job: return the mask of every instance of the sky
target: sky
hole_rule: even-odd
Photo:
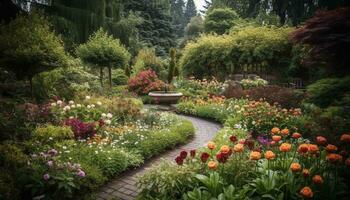
[[[204,0],[194,0],[195,3],[198,11],[201,10],[202,10],[202,9],[205,4]]]

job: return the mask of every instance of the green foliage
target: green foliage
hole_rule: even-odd
[[[246,89],[257,87],[265,86],[269,83],[267,81],[259,77],[255,77],[254,79],[242,79],[240,82],[245,90]]]
[[[184,10],[185,4],[184,0],[171,0],[170,3],[171,6],[170,9],[171,14],[172,18],[172,24],[176,33],[177,37],[182,37],[184,33],[184,28],[186,25],[186,20],[184,16]]]
[[[143,189],[140,195],[140,199],[155,199],[153,198],[162,199],[180,199],[183,193],[191,189],[195,186],[193,183],[195,173],[193,169],[191,169],[184,167],[180,167],[182,168],[176,166],[172,163],[164,162],[160,164],[159,168],[153,168],[147,173],[139,179],[139,186]],[[176,190],[173,189],[176,188]]]
[[[135,58],[135,62],[133,67],[132,70],[132,74],[135,75],[140,72],[146,70],[151,69],[157,73],[159,75],[160,73],[164,68],[162,64],[161,58],[157,57],[155,51],[155,49],[147,48],[146,49],[142,49],[140,50]]]
[[[168,75],[167,80],[169,84],[172,82],[174,75],[177,61],[176,63],[176,50],[175,48],[171,48],[170,51],[170,62],[168,70]]]
[[[32,135],[32,139],[35,140],[42,142],[52,143],[52,141],[61,141],[74,138],[74,135],[70,127],[60,126],[47,125],[43,126],[40,126],[35,129]]]
[[[255,67],[260,67],[262,70],[276,73],[280,73],[290,65],[291,44],[288,39],[290,28],[246,27],[233,32],[229,35],[218,36],[212,35],[205,35],[201,37],[195,42],[188,43],[184,49],[180,62],[184,75],[192,75],[200,78],[214,76],[223,79],[228,75],[236,71],[246,71],[250,68]]]
[[[194,16],[196,17],[192,17],[190,21],[185,28],[185,40],[192,40],[199,36],[200,34],[204,32],[204,22],[202,17],[200,16]]]
[[[236,21],[238,17],[237,13],[231,9],[227,8],[218,8],[209,12],[206,17],[204,21],[204,26],[205,32],[210,33],[223,34],[228,32],[230,28],[234,26]]]
[[[184,16],[187,24],[191,19],[191,18],[196,16],[197,14],[197,10],[196,6],[194,2],[194,0],[187,0],[185,9],[184,14]]]
[[[147,135],[147,139],[140,142],[140,143],[137,147],[142,155],[146,158],[150,158],[151,156],[156,155],[162,152],[166,149],[172,148],[176,145],[185,143],[188,139],[194,135],[195,131],[193,126],[191,122],[187,121],[182,121],[182,122],[176,125],[176,127],[171,127],[169,131],[165,131],[163,130],[150,133]]]
[[[103,76],[102,72],[102,68],[107,67],[109,70],[109,82],[111,87],[112,82],[111,77],[111,68],[121,68],[125,67],[130,59],[130,54],[120,42],[119,39],[115,39],[101,28],[90,37],[87,43],[80,45],[77,49],[77,54],[83,61],[92,65],[100,68],[101,72],[100,76],[101,82],[101,86],[102,84]]]
[[[112,74],[112,80],[115,85],[126,85],[128,80],[128,76],[126,75],[124,70],[122,69],[116,69],[118,70],[114,70],[114,72]]]
[[[35,12],[28,15],[20,15],[8,24],[1,26],[0,33],[0,66],[8,69],[14,72],[18,78],[23,79],[31,80],[33,76],[41,72],[51,70],[58,67],[65,66],[66,62],[66,55],[61,40],[51,31],[49,23],[41,14]]]
[[[350,104],[349,103],[345,103],[345,99],[350,93],[350,76],[343,78],[330,78],[322,79],[308,86],[307,90],[308,96],[307,102],[308,101],[317,105],[323,108],[333,105],[345,105],[349,106]],[[345,104],[341,103],[344,102]]]
[[[38,75],[33,79],[34,95],[36,99],[40,102],[56,96],[66,99],[74,99],[79,93],[93,91],[97,91],[101,90],[101,88],[98,81],[98,77],[90,73],[82,68],[79,60],[71,60],[71,66],[64,68],[60,68],[53,70],[49,72],[44,72]]]

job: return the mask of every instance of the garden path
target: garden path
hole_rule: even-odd
[[[179,115],[186,119],[191,121],[194,126],[196,130],[196,134],[190,142],[184,145],[179,146],[175,149],[164,152],[164,153],[149,160],[142,166],[136,169],[128,171],[122,174],[116,179],[109,182],[108,184],[101,188],[101,191],[97,194],[98,200],[134,200],[140,191],[136,185],[137,177],[145,173],[149,169],[158,165],[163,159],[172,160],[178,155],[180,151],[185,150],[189,150],[196,149],[203,146],[212,139],[215,134],[221,127],[218,123],[194,117]]]

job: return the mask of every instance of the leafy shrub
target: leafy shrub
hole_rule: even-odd
[[[262,86],[266,86],[268,83],[267,81],[259,77],[257,77],[253,79],[242,79],[240,82],[245,90],[246,89]]]
[[[271,104],[278,103],[283,107],[285,108],[289,108],[293,107],[295,108],[300,107],[302,101],[304,96],[303,92],[296,90],[282,87],[274,85],[267,85],[269,86],[260,87],[256,87],[248,89],[241,91],[228,91],[225,93],[225,97],[228,98],[246,98],[250,100],[254,100],[257,101],[261,99],[263,99]]]
[[[96,91],[100,90],[99,82],[98,81],[98,77],[86,71],[81,67],[81,63],[77,60],[73,60],[70,67],[64,68],[59,68],[49,72],[45,72],[40,74],[34,78],[33,82],[33,86],[35,89],[35,98],[40,101],[44,101],[48,99],[53,97],[58,96],[65,99],[74,99],[79,92],[88,91]]]
[[[342,100],[345,96],[350,94],[350,76],[342,78],[332,78],[322,79],[312,84],[307,87],[307,94],[308,96],[307,101],[313,103],[322,108],[329,107],[327,106],[334,105],[339,105]],[[349,102],[347,105],[350,106]]]
[[[61,141],[67,139],[73,139],[74,137],[74,135],[70,127],[64,126],[59,126],[47,125],[43,125],[45,126],[40,126],[36,128],[33,132],[32,137],[32,139],[37,140],[41,142],[57,141]]]
[[[64,123],[64,125],[69,126],[70,126],[74,134],[74,137],[77,139],[84,139],[93,137],[96,133],[95,124],[93,123],[85,123],[77,119],[71,118],[73,119],[67,119]]]
[[[235,11],[229,8],[217,8],[210,11],[205,18],[204,22],[204,26],[205,32],[209,33],[213,32],[217,34],[222,34],[227,33],[230,29],[232,27],[236,24],[235,22],[239,17]]]
[[[157,91],[161,90],[165,88],[165,84],[163,81],[159,80],[156,73],[150,69],[148,70],[139,72],[135,77],[129,79],[128,83],[128,87],[129,91],[132,91],[140,95],[144,95],[149,93],[151,91]]]
[[[143,199],[155,199],[153,198],[162,199],[180,199],[183,193],[190,190],[194,187],[193,181],[195,173],[195,170],[184,167],[180,168],[174,167],[173,163],[165,162],[158,167],[150,170],[143,176],[139,180],[139,185],[142,189],[140,196]]]
[[[201,37],[195,42],[188,43],[184,49],[180,62],[184,75],[193,76],[200,78],[214,76],[218,78],[223,79],[233,72],[245,70],[252,66],[258,66],[267,70],[281,74],[284,68],[288,67],[290,62],[291,46],[292,46],[288,39],[288,35],[291,29],[286,28],[250,27],[246,27],[237,31],[233,31],[230,35],[217,36],[211,35],[205,35]],[[273,68],[269,68],[268,66],[274,66]]]
[[[124,70],[120,69],[116,69],[118,70],[114,70],[112,74],[112,80],[115,85],[126,85],[128,80],[128,76],[126,75]]]
[[[163,69],[162,62],[160,58],[156,56],[155,51],[155,49],[141,49],[135,59],[135,63],[133,68],[132,69],[132,73],[134,76],[138,74],[142,71],[153,70],[158,76],[160,73]]]
[[[184,79],[180,78],[176,80],[175,79],[174,85],[178,91],[183,93],[185,97],[192,97],[203,98],[208,96],[209,95],[219,95],[223,87],[223,84],[214,78],[210,80],[202,79],[204,80],[190,79]]]

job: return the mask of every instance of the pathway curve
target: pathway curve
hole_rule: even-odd
[[[116,179],[109,182],[108,184],[101,188],[101,191],[97,194],[98,200],[131,200],[135,199],[139,192],[139,190],[136,185],[137,176],[144,174],[150,167],[157,166],[162,159],[174,160],[181,150],[189,150],[196,149],[203,146],[212,139],[215,134],[222,126],[217,123],[194,117],[179,115],[186,119],[191,121],[197,131],[193,139],[188,143],[184,145],[179,146],[175,149],[164,152],[164,153],[149,160],[141,167],[133,170],[128,171],[122,174]]]

